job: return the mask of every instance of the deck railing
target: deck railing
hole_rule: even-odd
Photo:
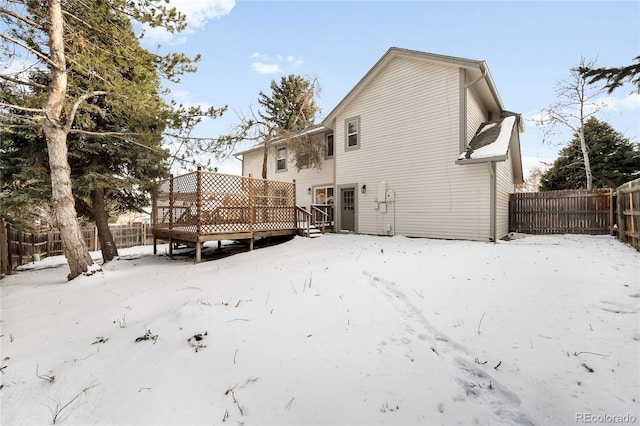
[[[243,176],[229,175],[199,170],[188,174],[172,177],[159,183],[154,198],[152,220],[154,229],[174,230],[184,233],[199,235],[262,231],[274,229],[295,228],[296,224],[295,207],[295,182],[276,181]]]
[[[312,224],[321,229],[324,234],[327,227],[333,227],[334,222],[333,211],[334,213],[333,206],[329,204],[313,204],[309,207],[311,207],[312,220]]]

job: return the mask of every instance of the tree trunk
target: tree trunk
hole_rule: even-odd
[[[68,280],[88,271],[93,262],[89,254],[78,223],[72,189],[66,142],[67,131],[62,124],[61,120],[67,87],[67,78],[63,39],[63,19],[60,0],[48,0],[48,5],[50,25],[48,30],[50,43],[51,75],[52,80],[49,86],[49,91],[45,107],[45,119],[43,123],[43,131],[46,138],[51,175],[52,195],[52,203],[54,218],[62,239],[63,251],[70,269]]]
[[[262,179],[267,179],[267,172],[268,158],[268,154],[269,144],[267,139],[265,139],[264,144],[263,156],[262,175]]]
[[[96,188],[91,191],[92,209],[93,214],[98,233],[98,237],[100,242],[103,259],[103,264],[111,261],[114,257],[118,256],[117,246],[114,240],[108,224],[108,218],[104,196],[105,193],[104,188]]]
[[[584,133],[584,126],[581,126],[579,130],[578,129],[578,134],[580,141],[581,148],[583,156],[586,176],[586,190],[592,190],[593,180],[589,157],[588,149]]]

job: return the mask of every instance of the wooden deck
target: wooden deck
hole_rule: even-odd
[[[152,230],[154,238],[154,254],[157,249],[157,240],[168,240],[171,256],[173,243],[178,242],[195,245],[196,251],[196,263],[200,262],[202,243],[209,241],[234,240],[248,240],[251,249],[256,238],[287,235],[295,235],[297,231],[295,195],[295,182],[286,182],[208,172],[200,170],[171,178],[158,183],[153,199]]]

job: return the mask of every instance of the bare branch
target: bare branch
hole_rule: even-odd
[[[84,94],[77,99],[73,104],[67,118],[67,122],[65,126],[65,132],[70,132],[76,113],[79,107],[83,102],[92,97],[96,96],[105,95],[109,93],[105,91],[93,91]]]
[[[4,39],[21,47],[29,52],[33,54],[54,68],[58,68],[58,65],[54,62],[48,57],[37,50],[30,47],[16,39],[7,35],[3,33],[0,33],[0,38],[4,38]]]
[[[41,108],[40,109],[23,107],[16,105],[12,104],[8,104],[1,102],[0,103],[0,107],[10,108],[19,110],[27,112],[43,112],[46,110]]]
[[[33,82],[29,81],[22,80],[11,77],[7,75],[0,74],[0,79],[2,79],[18,84],[24,85],[43,90],[47,90],[47,86]]]
[[[44,31],[44,28],[37,23],[27,18],[26,17],[15,12],[2,7],[0,7],[0,13],[14,17],[14,18],[23,22],[30,26],[39,30]]]
[[[69,129],[68,133],[73,134],[81,134],[90,136],[103,137],[114,137],[125,138],[131,136],[139,136],[143,134],[139,133],[117,132],[96,132],[79,129]]]

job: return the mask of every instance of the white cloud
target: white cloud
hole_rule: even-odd
[[[195,29],[204,27],[209,20],[216,19],[229,14],[235,5],[235,0],[171,0],[170,5],[186,15],[187,30],[179,34],[172,34],[162,28],[151,28],[147,25],[142,25],[145,35],[143,40],[147,43],[159,43],[182,44],[187,41],[185,35],[193,33]]]
[[[228,15],[235,6],[235,0],[171,0],[170,5],[186,15],[188,25],[194,27],[199,28],[204,26],[208,20],[216,19],[223,16]]]
[[[278,64],[271,64],[260,62],[255,62],[250,65],[250,66],[252,70],[260,74],[274,74],[280,72],[280,68]]]
[[[283,55],[276,55],[275,58],[263,53],[255,52],[250,55],[250,59],[257,59],[261,61],[251,63],[250,67],[254,71],[260,74],[274,74],[281,71],[280,64],[287,64],[296,67],[304,63],[303,59],[292,55],[285,56]]]
[[[254,59],[267,60],[268,60],[268,55],[259,52],[255,52],[250,55],[250,58]]]
[[[601,105],[603,105],[605,109],[610,110],[616,111],[631,110],[640,109],[640,93],[632,93],[623,98],[617,98],[611,97],[605,98],[600,101]]]
[[[303,64],[304,62],[302,58],[298,58],[294,56],[287,56],[287,62],[288,62],[295,67],[296,67]]]

